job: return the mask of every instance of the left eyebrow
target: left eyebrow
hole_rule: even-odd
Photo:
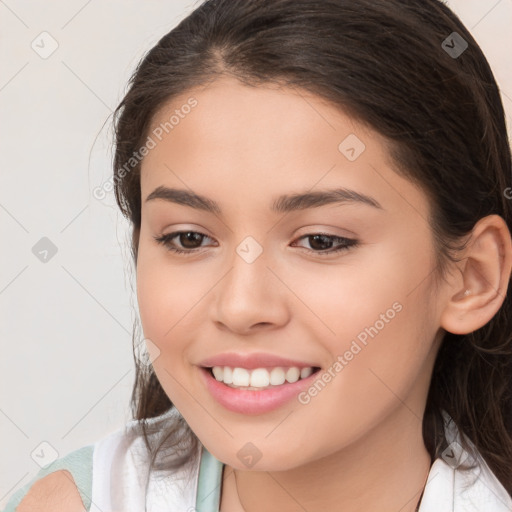
[[[384,210],[380,203],[374,198],[356,191],[345,188],[337,188],[323,191],[297,193],[279,196],[273,202],[271,206],[272,211],[278,213],[282,213],[320,207],[330,204],[335,204],[358,203],[367,205],[375,208]],[[222,212],[218,203],[211,199],[188,190],[159,186],[149,194],[145,200],[146,202],[156,199],[162,199],[174,203],[183,205],[215,214],[221,214]]]
[[[384,210],[380,203],[372,197],[347,188],[338,188],[323,191],[299,193],[279,196],[274,202],[272,206],[272,210],[278,213],[282,213],[313,208],[335,203],[339,204],[354,203],[364,204],[375,208]]]

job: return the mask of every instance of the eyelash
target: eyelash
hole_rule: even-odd
[[[320,251],[316,251],[309,249],[305,249],[310,253],[317,255],[328,255],[341,252],[357,246],[359,245],[358,240],[321,233],[305,234],[297,240],[299,240],[316,236],[322,236],[326,238],[341,242],[342,244],[340,248]],[[189,255],[198,251],[199,248],[184,250],[170,245],[171,240],[175,238],[181,234],[190,233],[198,234],[204,237],[211,238],[204,234],[196,231],[184,230],[186,231],[177,231],[157,237],[153,237],[157,242],[165,246],[168,250],[178,254],[184,254]]]

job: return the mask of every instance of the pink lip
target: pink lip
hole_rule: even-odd
[[[318,364],[311,363],[283,358],[271,354],[263,353],[242,354],[232,353],[226,353],[214,356],[202,361],[198,366],[206,367],[221,366],[238,367],[250,369],[269,367],[297,367],[300,369],[304,367],[319,367]]]
[[[232,388],[221,382],[215,379],[208,368],[199,368],[201,376],[213,398],[225,408],[231,411],[247,415],[257,415],[277,409],[298,395],[302,391],[308,388],[317,377],[319,372],[315,372],[308,377],[300,380],[294,383],[288,383],[278,386],[260,390],[245,390]]]

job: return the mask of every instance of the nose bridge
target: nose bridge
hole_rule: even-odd
[[[229,260],[231,271],[227,274],[223,288],[227,289],[228,295],[226,298],[230,299],[241,306],[245,303],[249,304],[250,300],[257,299],[265,287],[263,283],[267,284],[269,270],[266,267],[268,263],[268,256],[264,250],[263,246],[253,236],[246,236],[235,248],[233,255]]]
[[[268,255],[262,245],[253,237],[247,236],[238,245],[229,261],[230,270],[221,281],[216,294],[215,320],[234,330],[243,331],[256,324],[266,323],[275,324],[283,321],[286,310],[283,300],[283,296],[279,289],[279,283],[267,267],[271,265]]]

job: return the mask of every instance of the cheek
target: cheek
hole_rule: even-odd
[[[345,274],[343,280],[332,280],[330,286],[338,290],[330,295],[334,299],[330,302],[325,296],[317,298],[316,309],[323,312],[325,321],[335,334],[322,336],[323,342],[333,360],[324,373],[326,384],[319,383],[304,399],[305,407],[314,412],[315,421],[325,426],[326,438],[337,439],[341,444],[353,442],[373,425],[378,424],[393,408],[406,406],[421,418],[421,395],[427,391],[433,360],[432,347],[437,325],[432,310],[434,304],[430,294],[432,262],[428,251],[413,255],[390,251],[386,254],[382,253],[379,264],[365,264],[365,272],[355,271]]]
[[[202,277],[200,273],[189,270],[186,266],[170,265],[168,257],[164,249],[148,247],[140,244],[137,271],[137,296],[143,329],[146,337],[153,337],[157,340],[172,339],[175,332],[183,325],[187,323],[188,316],[199,302],[204,294],[207,283],[202,282]]]
[[[176,283],[171,287],[169,278],[155,262],[150,262],[139,253],[139,258],[137,270],[137,295],[142,327],[145,339],[149,339],[153,347],[154,357],[152,361],[153,370],[166,394],[177,407],[176,396],[179,392],[178,384],[182,379],[179,375],[184,347],[180,343],[180,339],[175,335],[179,330],[179,319],[183,316],[182,307],[179,302]]]
[[[368,429],[382,421],[392,410],[404,406],[420,418],[422,414],[421,406],[423,395],[427,390],[433,361],[431,349],[435,329],[428,328],[421,316],[422,308],[418,308],[414,297],[407,301],[400,301],[401,307],[384,313],[383,320],[369,321],[352,337],[344,338],[341,344],[342,348],[335,353],[335,358],[330,373],[334,375],[324,389],[311,402],[317,401],[315,407],[315,417],[317,421],[326,425],[332,425],[333,421],[337,428],[330,428],[327,437],[336,438],[343,444],[353,442]],[[337,432],[344,432],[341,440]]]
[[[380,368],[384,373],[384,377],[393,381],[402,374],[401,370],[412,364],[416,369],[427,356],[429,348],[429,341],[437,330],[431,309],[433,305],[429,293],[434,260],[424,240],[413,248],[408,250],[407,245],[395,243],[373,248],[364,257],[362,252],[350,259],[336,270],[320,268],[315,276],[311,271],[302,273],[305,277],[295,281],[297,293],[308,306],[310,311],[304,316],[301,328],[305,331],[314,331],[313,337],[320,340],[333,359],[346,354],[346,359],[353,369],[350,374],[356,370],[367,380],[363,386],[366,390],[371,384],[371,368]]]
[[[188,270],[186,266],[170,265],[165,251],[146,247],[142,244],[139,249],[137,268],[137,298],[144,337],[150,340],[156,347],[157,356],[152,363],[153,369],[166,393],[176,406],[186,409],[191,396],[183,390],[183,383],[187,380],[190,363],[188,351],[194,340],[201,339],[204,327],[198,319],[205,319],[207,314],[204,310],[205,296],[213,284],[211,274],[209,280],[198,267],[198,272]]]
[[[356,338],[364,344],[365,340],[382,339],[386,331],[390,336],[392,331],[404,325],[413,330],[420,324],[428,309],[423,296],[431,284],[429,278],[435,263],[424,239],[412,248],[403,240],[405,236],[356,251],[343,258],[337,266],[305,263],[280,267],[280,274],[299,301],[291,299],[295,320],[301,321],[301,328],[305,331],[314,331],[314,339],[322,339],[331,354],[342,353],[349,348],[351,341]],[[388,343],[400,343],[409,332],[399,336],[397,332]]]

